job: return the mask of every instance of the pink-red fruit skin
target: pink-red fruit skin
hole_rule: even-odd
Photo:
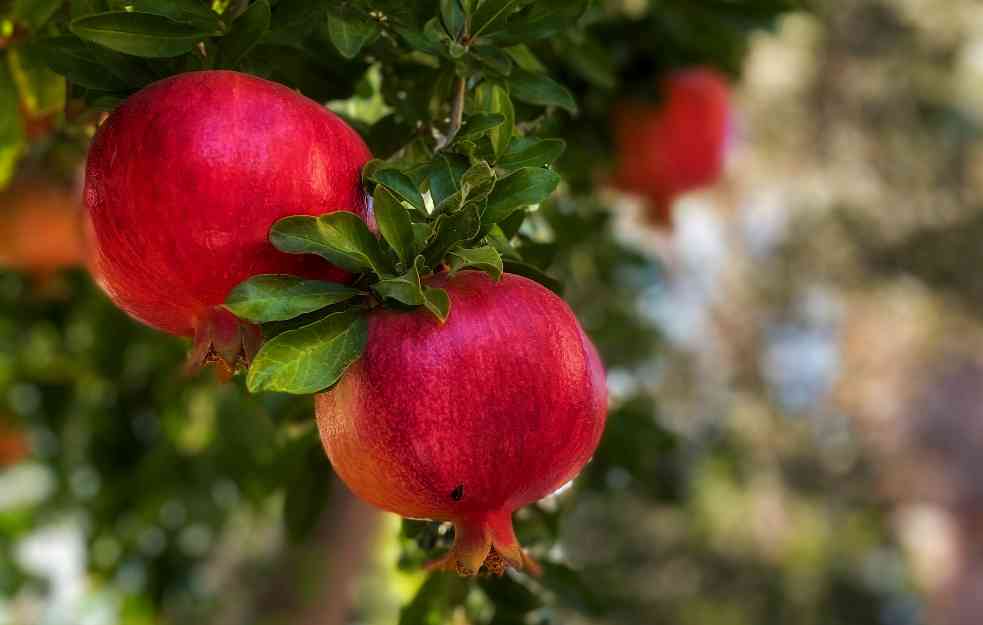
[[[672,223],[671,204],[678,195],[713,184],[722,174],[732,119],[729,88],[726,78],[713,69],[698,67],[671,73],[662,82],[663,101],[657,105],[640,101],[626,101],[619,104],[614,111],[614,135],[618,160],[613,182],[618,188],[643,196],[648,202],[647,219],[655,225],[670,227]]]
[[[315,256],[291,256],[275,250],[266,239],[271,225],[280,218],[298,214],[316,215],[345,209],[366,218],[367,203],[360,185],[360,169],[372,157],[362,139],[334,113],[284,86],[230,70],[185,73],[150,85],[125,101],[99,128],[88,155],[84,197],[91,223],[93,272],[117,306],[144,323],[174,335],[193,336],[236,284],[256,274],[283,273],[333,280],[347,280],[347,274]]]
[[[367,348],[333,389],[316,397],[317,419],[323,443],[337,473],[357,495],[379,507],[407,517],[453,521],[457,532],[451,554],[433,566],[472,575],[483,566],[499,574],[507,566],[536,568],[519,546],[512,529],[511,512],[550,494],[577,475],[595,451],[605,424],[607,401],[604,371],[596,350],[563,300],[537,283],[508,273],[497,283],[481,272],[463,271],[451,277],[443,273],[429,280],[429,285],[446,289],[452,302],[450,316],[443,326],[423,308],[408,312],[378,309],[370,313]]]

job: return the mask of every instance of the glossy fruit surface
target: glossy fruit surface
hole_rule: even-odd
[[[344,209],[366,217],[366,199],[360,185],[360,169],[371,157],[363,141],[348,125],[324,107],[282,85],[228,70],[185,73],[153,84],[126,100],[101,126],[91,146],[87,164],[84,196],[91,223],[94,272],[113,301],[136,319],[173,335],[198,335],[234,286],[251,276],[266,273],[281,273],[343,281],[348,275],[316,256],[291,256],[275,250],[267,240],[270,225],[284,216],[299,214],[317,215]]]
[[[553,293],[526,278],[507,274],[497,283],[481,272],[463,271],[450,278],[445,273],[431,279],[430,286],[447,289],[452,303],[449,319],[442,326],[424,308],[408,312],[378,309],[370,315],[367,349],[332,390],[316,397],[317,417],[323,443],[337,472],[357,495],[380,507],[407,517],[454,521],[456,540],[450,555],[434,565],[472,575],[482,566],[499,573],[507,566],[535,566],[521,550],[513,532],[511,514],[516,509],[548,495],[576,476],[595,450],[604,427],[607,406],[604,371],[596,351],[567,305]]]
[[[714,183],[722,174],[731,124],[730,90],[725,78],[714,70],[703,68],[694,68],[673,73],[666,77],[662,85],[663,101],[657,104],[639,101],[623,101],[614,111],[614,129],[618,163],[614,177],[615,186],[642,196],[649,202],[649,220],[657,224],[671,225],[671,202],[679,195]]]

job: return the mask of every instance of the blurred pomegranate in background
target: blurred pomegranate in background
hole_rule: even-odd
[[[43,283],[60,270],[78,267],[84,265],[84,248],[80,198],[73,188],[54,181],[37,178],[26,178],[16,182],[0,195],[0,267],[27,272]]]
[[[28,442],[26,434],[22,431],[9,425],[3,417],[0,417],[0,469],[16,464],[28,456],[30,452],[30,448]]]
[[[716,71],[708,68],[699,67],[675,72],[665,78],[661,88],[663,99],[660,103],[630,100],[619,103],[613,113],[614,137],[618,159],[613,179],[614,185],[621,190],[642,196],[647,201],[646,218],[653,226],[672,228],[672,202],[681,194],[713,184],[722,174],[731,122],[730,90],[726,78]]]

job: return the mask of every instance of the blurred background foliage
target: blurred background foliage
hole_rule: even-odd
[[[134,324],[105,300],[81,267],[85,258],[54,236],[77,216],[78,168],[99,115],[146,82],[218,61],[291,85],[351,119],[381,158],[432,140],[430,122],[445,114],[454,63],[502,63],[499,57],[429,60],[402,49],[364,18],[367,7],[418,34],[447,3],[271,1],[268,25],[250,49],[229,32],[163,60],[93,45],[71,33],[71,19],[128,5],[200,31],[208,3],[191,0],[1,0],[0,13],[0,205],[0,486],[0,624],[163,623],[568,624],[803,625],[977,625],[983,618],[983,531],[978,479],[983,333],[976,263],[983,179],[983,11],[971,0],[858,0],[797,5],[780,0],[607,0],[537,3],[557,23],[511,62],[535,74],[533,59],[574,97],[578,111],[542,107],[515,99],[516,122],[529,133],[566,140],[560,191],[528,217],[516,241],[527,261],[557,278],[607,363],[613,406],[601,448],[573,487],[517,514],[520,539],[545,565],[545,576],[465,579],[422,573],[419,565],[450,544],[447,527],[376,514],[335,482],[312,427],[309,399],[247,395],[240,384],[183,375],[184,344]],[[738,117],[726,176],[716,187],[678,200],[675,231],[652,230],[638,201],[610,190],[610,108],[624,96],[658,98],[660,78],[673,68],[715,66],[734,79]],[[233,16],[259,2],[215,1],[211,15]]]

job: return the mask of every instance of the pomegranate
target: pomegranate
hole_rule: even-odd
[[[4,418],[0,416],[0,468],[7,467],[19,463],[30,454],[30,446],[26,435],[23,431],[12,426],[5,422]]]
[[[321,439],[337,473],[356,494],[378,507],[409,517],[452,521],[456,538],[449,555],[430,566],[471,576],[482,568],[499,575],[508,567],[538,569],[519,546],[512,525],[512,512],[555,491],[579,472],[596,448],[604,426],[607,405],[604,372],[598,354],[565,302],[532,280],[506,273],[497,284],[482,272],[464,271],[452,276],[440,274],[427,280],[429,286],[447,289],[452,305],[449,318],[443,326],[424,308],[408,312],[378,309],[370,313],[367,349],[333,389],[316,397],[316,413]]]
[[[204,71],[183,74],[152,84],[126,100],[99,128],[88,155],[84,196],[91,224],[93,273],[114,302],[133,317],[164,332],[196,338],[192,359],[219,362],[226,374],[247,360],[258,344],[258,330],[236,319],[220,306],[233,286],[256,274],[281,273],[343,282],[349,275],[316,256],[283,254],[267,242],[269,227],[281,217],[298,214],[315,215],[344,210],[366,217],[367,201],[360,185],[360,169],[371,157],[368,149],[357,133],[326,108],[281,85],[232,71]]]
[[[83,265],[83,241],[80,198],[69,188],[51,181],[35,179],[21,179],[0,195],[0,266],[30,273],[42,282],[61,269],[77,267]]]
[[[647,217],[655,225],[669,227],[672,223],[671,205],[678,195],[712,184],[721,176],[731,122],[730,94],[726,79],[714,70],[706,68],[696,68],[676,72],[666,77],[662,85],[663,101],[659,106],[637,101],[622,102],[614,111],[614,136],[619,160],[614,177],[614,184],[623,190],[641,195],[648,201]]]

